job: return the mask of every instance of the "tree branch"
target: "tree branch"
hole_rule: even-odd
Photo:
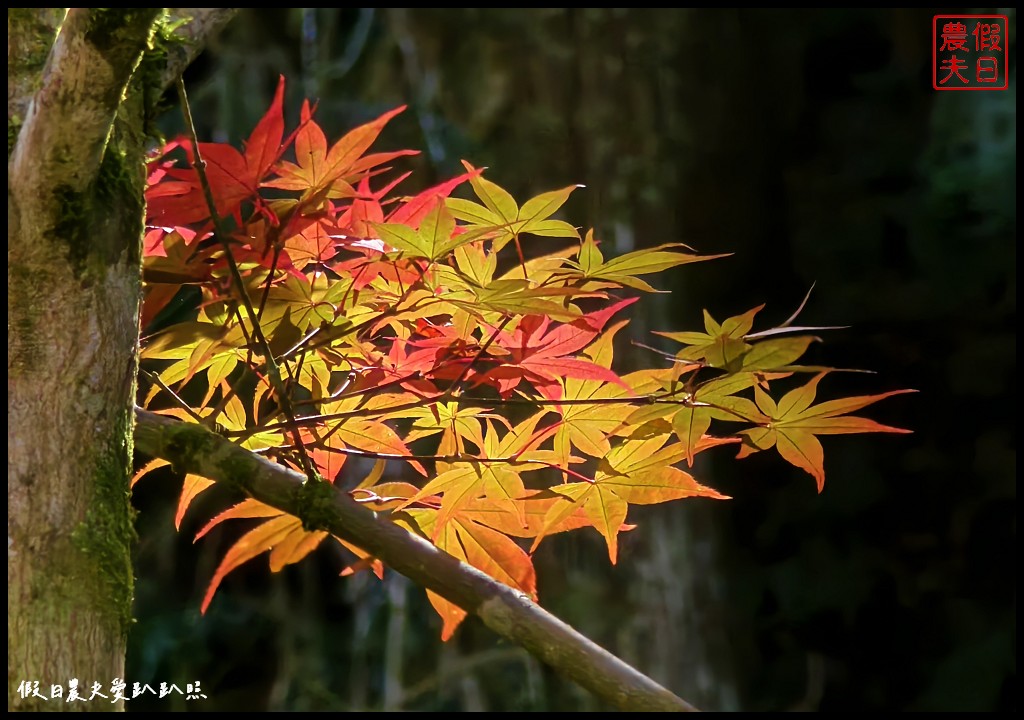
[[[170,461],[178,471],[195,473],[230,486],[266,504],[303,519],[308,526],[324,530],[358,546],[417,583],[480,617],[488,627],[526,650],[604,700],[626,711],[697,711],[693,707],[533,603],[526,595],[502,584],[362,506],[340,490],[326,483],[306,483],[300,474],[258,456],[199,425],[187,423],[136,408],[135,445],[141,452]]]
[[[239,8],[171,8],[169,12],[169,19],[173,21],[187,19],[187,22],[175,30],[174,35],[180,42],[169,44],[166,49],[168,55],[166,67],[161,75],[161,87],[165,89],[170,88],[184,71],[205,47],[211,38],[220,32],[223,28],[238,12]]]

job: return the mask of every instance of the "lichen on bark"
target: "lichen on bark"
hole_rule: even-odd
[[[136,538],[134,527],[134,510],[130,504],[125,457],[132,458],[131,430],[132,426],[132,413],[119,410],[117,414],[107,447],[101,448],[97,458],[92,484],[93,492],[84,519],[71,533],[74,546],[100,570],[89,581],[98,606],[105,609],[109,622],[115,625],[122,638],[126,638],[132,619],[132,604],[134,580],[130,549]]]

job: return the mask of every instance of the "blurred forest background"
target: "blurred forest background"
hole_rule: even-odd
[[[1010,10],[1010,89],[1005,92],[934,92],[931,87],[931,16],[939,10],[291,9],[243,10],[186,75],[195,114],[207,139],[240,142],[267,107],[279,73],[289,78],[286,115],[294,127],[302,97],[318,98],[318,121],[335,136],[399,104],[409,103],[375,147],[423,149],[411,165],[420,186],[457,173],[465,157],[520,199],[572,183],[585,183],[563,217],[596,229],[613,253],[672,241],[734,257],[667,272],[653,281],[672,295],[646,296],[633,312],[632,337],[656,344],[650,330],[698,330],[705,306],[720,319],[766,302],[759,328],[783,321],[817,283],[802,319],[806,324],[851,326],[828,333],[810,361],[877,371],[877,375],[831,375],[822,388],[834,396],[915,387],[921,393],[889,400],[869,412],[877,420],[915,430],[914,435],[825,438],[828,485],[819,497],[809,476],[767,453],[737,462],[727,448],[704,454],[697,477],[736,499],[728,502],[688,501],[630,511],[639,528],[623,537],[618,567],[609,566],[601,538],[589,531],[548,540],[537,556],[541,604],[697,706],[717,710],[1016,710],[1015,440],[1016,24]],[[273,576],[262,557],[230,575],[204,618],[197,609],[214,567],[245,523],[223,526],[195,546],[190,538],[211,515],[237,499],[215,490],[200,497],[177,535],[172,519],[180,484],[168,477],[138,485],[137,623],[130,637],[128,681],[201,683],[208,700],[172,706],[168,700],[131,701],[128,710],[599,710],[596,701],[470,619],[447,645],[421,590],[397,576],[338,578],[347,558],[328,549]],[[627,367],[655,363],[649,351],[633,348]],[[181,129],[177,111],[160,121],[169,137]]]

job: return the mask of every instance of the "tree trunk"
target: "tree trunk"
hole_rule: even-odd
[[[121,101],[148,43],[159,9],[118,10],[74,9],[67,14],[51,9],[9,10],[8,361],[8,524],[9,710],[122,709],[122,702],[111,694],[111,683],[124,676],[125,640],[131,616],[133,576],[129,552],[133,533],[128,487],[132,450],[132,411],[136,374],[144,177],[142,100]],[[65,698],[46,700],[30,693],[36,680],[43,698],[51,697],[51,685],[63,686]],[[94,682],[109,699],[87,702]],[[84,702],[69,702],[70,685],[76,684]]]

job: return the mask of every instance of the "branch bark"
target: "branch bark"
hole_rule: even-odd
[[[169,21],[188,20],[184,24],[175,30],[174,34],[178,42],[167,47],[167,64],[161,76],[161,88],[166,89],[172,86],[177,79],[206,46],[210,38],[218,34],[236,14],[240,8],[170,8],[169,13]]]
[[[432,590],[477,616],[496,633],[515,643],[604,700],[626,711],[697,711],[692,706],[539,607],[525,595],[502,584],[362,506],[334,486],[324,483],[307,483],[302,475],[254,454],[199,426],[136,408],[135,445],[140,452],[167,460],[179,471],[194,473],[228,485],[266,504],[303,519],[307,526],[325,530],[362,548],[421,586]]]

